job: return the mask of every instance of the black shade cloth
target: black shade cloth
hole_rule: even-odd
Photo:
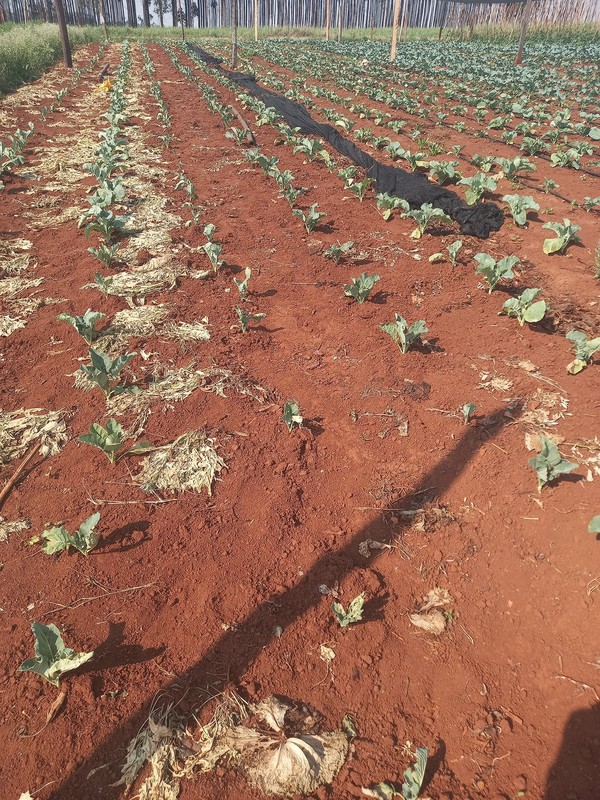
[[[253,76],[229,71],[222,68],[222,60],[207,53],[197,46],[188,46],[205,62],[217,68],[225,75],[280,114],[290,127],[300,129],[303,134],[317,136],[330,144],[340,153],[356,164],[364,168],[368,176],[374,179],[377,192],[386,193],[404,199],[415,209],[427,202],[442,210],[460,224],[461,233],[487,239],[490,232],[500,230],[504,220],[503,211],[493,203],[484,203],[469,207],[456,193],[429,182],[425,176],[419,173],[411,173],[399,168],[385,165],[377,161],[346,138],[333,126],[316,122],[304,106],[271,91],[258,84]]]

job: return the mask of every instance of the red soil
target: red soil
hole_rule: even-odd
[[[68,301],[36,310],[25,328],[2,340],[0,408],[70,408],[70,442],[52,459],[33,462],[0,511],[7,520],[29,518],[33,528],[0,544],[2,656],[0,728],[4,747],[0,776],[8,799],[28,790],[41,799],[120,798],[117,781],[128,743],[141,726],[158,691],[177,702],[184,716],[197,711],[207,698],[231,686],[254,700],[275,692],[311,703],[333,729],[350,713],[360,733],[336,782],[315,797],[359,798],[361,786],[382,780],[400,781],[408,762],[404,742],[430,748],[425,794],[435,799],[512,798],[595,800],[600,782],[598,675],[598,542],[585,530],[600,507],[598,480],[586,481],[586,467],[538,494],[524,443],[523,409],[531,410],[541,389],[569,399],[558,428],[565,456],[573,460],[569,444],[597,437],[597,365],[572,378],[564,369],[572,357],[563,334],[573,326],[597,326],[598,284],[593,282],[594,218],[553,200],[555,220],[567,216],[582,227],[583,246],[551,258],[541,256],[541,222],[521,232],[508,223],[486,243],[465,237],[457,268],[426,260],[457,238],[456,231],[410,240],[411,220],[382,221],[371,198],[359,205],[326,170],[274,145],[271,127],[256,128],[257,141],[309,190],[302,203],[327,211],[327,224],[308,237],[271,180],[247,164],[195,87],[185,81],[159,47],[150,47],[171,117],[174,141],[163,157],[171,172],[156,190],[171,197],[170,210],[180,214],[183,195],[173,189],[180,159],[222,244],[226,267],[212,280],[181,279],[176,289],[147,299],[175,305],[177,320],[210,319],[211,341],[180,346],[157,337],[130,341],[130,351],[156,351],[164,364],[220,365],[249,376],[271,392],[276,403],[263,405],[232,392],[226,397],[200,392],[149,419],[145,435],[157,445],[198,427],[211,432],[227,465],[211,496],[186,494],[160,504],[133,485],[136,458],[125,458],[112,469],[102,454],[76,441],[105,411],[102,397],[71,387],[85,347],[73,330],[54,321],[58,312],[97,309],[111,315],[126,303],[83,287],[98,269],[75,222],[36,232],[17,219],[27,201],[27,178],[13,177],[2,197],[0,232],[31,238],[44,294]],[[508,293],[478,289],[471,256],[480,251],[521,257],[518,286],[543,286],[559,326],[522,327],[497,313]],[[65,679],[68,699],[57,719],[43,727],[57,690],[32,673],[17,673],[18,664],[33,653],[32,620],[56,623],[69,646],[97,653],[85,667]],[[48,557],[26,542],[47,524],[62,521],[71,530],[98,509],[102,542],[90,556]],[[455,600],[447,632],[436,638],[411,625],[408,616],[433,586],[446,587]],[[229,769],[181,785],[184,800],[258,797]],[[401,354],[379,327],[396,313],[427,322],[432,349]],[[250,265],[252,299],[267,318],[244,335],[232,329],[237,292],[231,278]],[[361,591],[368,595],[363,624],[339,630],[321,585],[336,589],[344,606]],[[364,270],[382,275],[373,299],[358,306],[343,296],[343,285]],[[353,239],[361,262],[337,266],[321,257],[325,246]],[[283,401],[296,398],[307,423],[289,434],[280,419]],[[184,227],[173,232],[173,243],[202,244],[202,231]],[[438,410],[454,411],[469,400],[478,406],[471,425]],[[511,380],[506,392],[480,388],[483,372]],[[366,538],[393,545],[364,559],[357,548]],[[575,197],[579,176],[560,171],[561,192]],[[86,77],[65,102],[67,109],[94,86]],[[138,356],[129,375],[142,384],[151,373]],[[318,655],[322,642],[336,651],[331,673]],[[420,530],[401,511],[426,509]],[[64,129],[77,130],[76,113],[63,115]],[[153,120],[142,124],[155,137],[162,129]],[[17,467],[13,461],[2,470],[3,483]],[[408,436],[401,435],[397,419],[408,419]],[[134,48],[134,71],[142,71],[142,58]],[[148,94],[145,110],[154,117],[155,107]],[[31,146],[45,141],[41,125]],[[214,83],[226,103],[234,98]],[[208,265],[194,254],[194,267]]]

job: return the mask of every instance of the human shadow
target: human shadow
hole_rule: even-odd
[[[600,703],[595,703],[592,707],[578,710],[572,713],[566,724],[560,749],[557,756],[548,773],[543,800],[563,800],[570,798],[577,800],[597,800],[600,796]]]
[[[284,630],[322,601],[321,585],[332,586],[342,581],[356,568],[365,567],[357,546],[366,539],[380,540],[386,530],[379,514],[357,532],[353,537],[337,550],[327,550],[293,586],[271,596],[258,605],[236,626],[225,631],[198,659],[196,663],[163,687],[163,694],[184,692],[189,689],[214,697],[230,685],[239,683],[250,666],[275,636],[275,626]],[[108,783],[106,773],[95,772],[100,765],[115,761],[115,752],[123,752],[126,744],[147,720],[152,701],[150,697],[143,706],[98,743],[93,753],[79,763],[52,791],[50,800],[74,800],[84,796],[115,800],[120,797],[120,790]],[[426,490],[442,496],[466,468],[483,444],[498,435],[505,425],[514,423],[520,412],[514,404],[509,407],[499,407],[484,418],[485,436],[481,435],[479,426],[466,427],[453,449],[440,459],[409,493],[390,498],[390,505],[399,508]],[[373,600],[368,614],[380,612],[383,598]],[[101,663],[103,670],[110,662],[111,649],[105,644],[106,660]],[[371,554],[371,565],[380,557],[376,551]],[[116,663],[124,663],[115,655]],[[94,662],[89,662],[90,673]]]

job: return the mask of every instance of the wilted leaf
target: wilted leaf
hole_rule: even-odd
[[[25,660],[19,667],[19,671],[31,671],[42,676],[55,686],[59,685],[60,679],[64,673],[76,669],[91,659],[94,655],[93,651],[86,653],[77,653],[73,650],[65,646],[59,630],[52,624],[48,626],[42,623],[34,622],[31,627],[35,638],[35,658]]]

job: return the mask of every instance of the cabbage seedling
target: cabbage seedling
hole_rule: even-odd
[[[110,246],[103,242],[98,248],[91,247],[87,248],[88,252],[103,263],[109,269],[120,247],[120,243],[118,242]]]
[[[361,202],[363,201],[366,194],[369,189],[374,182],[374,180],[370,178],[366,178],[359,182],[353,182],[347,187],[352,193],[356,195]]]
[[[244,273],[246,278],[240,279],[234,277],[233,280],[237,287],[242,301],[246,300],[248,292],[248,286],[249,280],[251,276],[251,268],[246,267]]]
[[[99,536],[94,529],[100,520],[100,513],[94,513],[82,523],[76,532],[72,536],[63,525],[48,529],[42,532],[41,536],[45,541],[42,547],[45,553],[52,555],[64,551],[68,551],[71,546],[86,556],[92,551],[99,541]]]
[[[540,207],[538,203],[534,201],[533,197],[529,196],[523,196],[516,194],[511,195],[504,195],[501,200],[508,204],[513,220],[517,226],[524,227],[527,223],[527,210],[539,211]]]
[[[344,285],[344,292],[346,296],[354,298],[359,303],[363,303],[369,296],[374,285],[380,280],[380,276],[376,274],[369,276],[365,271],[357,278],[352,278],[352,284]]]
[[[85,340],[90,345],[100,334],[94,329],[97,322],[106,316],[103,312],[94,312],[88,309],[83,316],[72,316],[65,313],[58,315],[58,320],[65,322],[73,327]]]
[[[566,333],[566,338],[573,343],[573,350],[576,357],[567,367],[567,371],[571,374],[577,374],[590,364],[595,353],[600,351],[600,337],[589,339],[583,332],[574,330]]]
[[[509,298],[503,305],[499,315],[505,314],[518,319],[520,325],[523,326],[525,322],[530,323],[536,323],[541,321],[545,316],[547,309],[547,305],[545,301],[536,299],[543,289],[531,288],[523,291],[520,296],[513,298]]]
[[[290,400],[285,403],[283,408],[282,419],[290,432],[296,427],[301,427],[303,422],[303,417],[301,416],[298,402],[294,400]]]
[[[92,365],[82,365],[80,369],[89,380],[99,386],[107,400],[114,395],[126,393],[136,394],[140,391],[138,387],[133,386],[127,387],[123,384],[116,383],[123,368],[135,357],[136,353],[129,354],[112,359],[111,356],[90,348],[89,353]]]
[[[535,458],[529,459],[529,464],[537,472],[538,486],[538,492],[539,494],[544,486],[560,477],[561,475],[569,473],[580,466],[576,463],[570,462],[562,458],[555,443],[551,440],[544,436],[540,436],[541,445],[541,449]]]
[[[428,331],[425,321],[419,320],[409,326],[406,320],[400,315],[396,313],[394,322],[381,324],[379,328],[390,336],[398,346],[404,355],[416,344],[421,341],[421,336]]]
[[[541,226],[545,229],[550,229],[556,233],[556,238],[552,239],[551,238],[544,240],[543,247],[544,254],[563,253],[570,243],[582,243],[577,233],[581,230],[580,226],[571,223],[568,218],[564,218],[562,223],[548,222]]]
[[[508,256],[496,262],[496,261],[491,255],[484,253],[478,253],[474,257],[478,264],[474,274],[483,276],[489,287],[488,292],[490,295],[500,280],[507,280],[515,278],[512,268],[520,261],[517,256]]]
[[[426,769],[428,754],[428,749],[417,747],[415,755],[416,762],[413,766],[406,769],[404,773],[404,781],[400,792],[393,785],[385,782],[377,784],[370,788],[362,787],[362,794],[368,797],[377,798],[377,800],[392,800],[397,797],[402,798],[402,800],[418,800]]]
[[[457,256],[460,249],[462,248],[463,244],[462,240],[457,240],[447,247],[448,252],[450,261],[453,267],[455,267],[457,263]]]
[[[215,274],[224,262],[220,258],[222,251],[222,245],[213,241],[209,241],[201,246],[204,251],[209,258]]]
[[[477,408],[475,404],[471,402],[467,402],[461,406],[460,410],[463,416],[464,424],[467,425],[470,421],[472,416],[475,412]]]
[[[91,423],[89,433],[79,437],[79,441],[97,447],[103,451],[112,464],[116,463],[117,455],[124,447],[124,431],[121,425],[115,419],[111,418],[107,420],[106,429],[97,423]],[[146,451],[152,447],[151,443],[146,440],[141,440],[124,451],[121,455],[141,453]]]
[[[430,177],[435,177],[437,181],[440,185],[445,185],[449,183],[453,183],[460,179],[460,174],[455,169],[459,164],[458,160],[449,162],[443,161],[430,161],[429,164],[430,169],[429,174]]]
[[[304,213],[301,209],[293,209],[292,214],[301,218],[307,233],[311,233],[316,228],[319,223],[320,219],[327,215],[323,212],[318,212],[317,210],[318,204],[316,203],[311,205],[308,213]]]
[[[35,621],[31,627],[35,640],[35,657],[25,660],[18,668],[21,672],[30,671],[42,676],[52,684],[58,687],[61,678],[65,673],[76,669],[91,659],[94,655],[93,651],[86,653],[82,652],[78,653],[71,649],[66,647],[58,628],[54,624],[46,625]]]
[[[242,333],[246,332],[249,324],[255,322],[257,323],[266,317],[266,313],[252,313],[243,308],[237,307],[235,309],[240,325]]]
[[[498,179],[505,177],[509,180],[514,180],[520,172],[534,172],[537,168],[525,157],[521,156],[517,156],[511,159],[503,158],[497,158],[493,160],[501,167],[501,172],[497,175]]]
[[[382,215],[383,219],[387,221],[391,218],[393,211],[399,208],[404,212],[408,212],[410,210],[410,206],[408,202],[402,198],[389,195],[389,193],[381,193],[376,194],[377,208]]]
[[[365,596],[362,592],[349,603],[347,610],[344,610],[343,606],[338,602],[334,602],[331,607],[340,627],[344,628],[351,624],[356,623],[362,620],[362,614],[365,601]]]
[[[323,253],[324,257],[333,260],[335,264],[339,264],[343,257],[345,255],[351,250],[354,245],[354,241],[349,241],[342,244],[334,244],[328,247]]]
[[[600,515],[593,518],[590,522],[588,528],[588,533],[600,533]]]
[[[466,202],[470,205],[476,204],[486,191],[495,191],[497,187],[497,181],[492,177],[481,172],[477,172],[475,176],[468,178],[463,178],[457,182],[468,187],[466,191]]]
[[[432,207],[432,204],[425,203],[418,209],[407,212],[406,217],[411,217],[417,221],[418,227],[411,232],[410,237],[416,239],[420,239],[431,221],[439,221],[447,223],[452,223],[451,218],[440,209]]]
[[[337,173],[340,178],[344,181],[344,187],[347,188],[351,185],[358,170],[357,166],[352,165],[345,168],[340,168]]]
[[[94,277],[94,282],[99,290],[106,296],[109,292],[111,286],[113,282],[113,278],[104,276],[100,273],[96,273]]]

